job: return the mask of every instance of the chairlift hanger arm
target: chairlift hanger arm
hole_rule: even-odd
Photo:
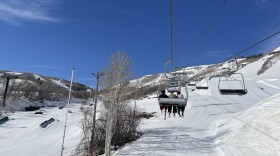
[[[229,71],[228,75],[230,76],[231,75],[237,72],[239,68],[239,66],[238,62],[236,58],[233,59],[229,62],[234,61],[236,65],[236,69],[232,71]]]
[[[165,67],[164,74],[166,78],[170,80],[171,78],[167,76],[167,66],[172,62],[170,61],[165,61]]]
[[[238,62],[236,58],[234,58],[234,60],[236,64],[236,70],[233,72],[237,72],[239,68]]]

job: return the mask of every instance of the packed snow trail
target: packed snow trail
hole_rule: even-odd
[[[213,78],[209,83],[210,90],[207,91],[203,90],[194,90],[195,87],[188,87],[189,93],[189,98],[188,109],[185,110],[185,118],[180,118],[177,113],[175,118],[172,114],[167,120],[163,120],[163,116],[160,112],[158,107],[157,99],[146,99],[138,102],[138,106],[149,112],[156,112],[158,116],[143,121],[141,127],[144,132],[144,134],[139,140],[127,145],[122,149],[116,152],[115,155],[173,155],[178,156],[189,155],[193,156],[194,155],[228,155],[227,149],[222,148],[221,141],[232,132],[228,129],[219,129],[220,126],[224,126],[219,122],[223,119],[228,119],[229,123],[233,119],[228,115],[235,113],[239,113],[241,114],[253,105],[280,91],[268,85],[259,84],[254,80],[246,80],[246,87],[249,92],[245,95],[220,95],[218,88],[218,78]]]

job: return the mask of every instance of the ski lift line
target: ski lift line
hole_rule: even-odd
[[[280,34],[280,30],[277,31],[277,32],[271,35],[270,35],[254,44],[248,47],[233,55],[227,59],[224,60],[219,63],[222,63],[228,60],[238,56],[239,55],[256,46],[269,39],[279,34]]]
[[[213,25],[217,20],[217,19],[219,15],[222,11],[227,1],[228,0],[224,0],[218,11],[212,19],[209,24],[207,28],[202,37],[201,41],[197,44],[196,45],[194,48],[194,50],[198,48],[196,47],[200,47],[202,43],[205,39]]]
[[[224,1],[220,8],[219,9],[219,10],[212,20],[211,21],[208,26],[207,29],[204,34],[202,38],[201,42],[205,39],[210,30],[212,26],[216,21],[218,17],[225,5],[227,1],[228,0],[224,0]]]
[[[196,21],[194,29],[195,29],[192,34],[190,40],[189,41],[189,45],[192,45],[193,41],[193,40],[196,36],[197,32],[196,34],[197,30],[196,32],[197,29],[196,28],[199,26],[200,20],[202,16],[202,14],[205,8],[206,8],[207,0],[204,0],[204,2],[200,11],[197,21]],[[190,46],[187,51],[191,51],[191,50]]]
[[[278,142],[280,142],[280,140],[270,135],[262,130],[259,129],[254,126],[253,126],[250,124],[236,117],[238,116],[242,113],[244,112],[241,112],[241,113],[235,116],[229,116],[243,123],[257,131],[261,132],[261,133],[270,138]],[[216,106],[223,112],[226,114],[230,115],[231,114],[225,111],[217,105],[214,106]]]
[[[173,18],[172,15],[173,17],[172,12],[172,0],[170,0],[170,54],[171,52],[170,57],[171,64],[173,64],[173,30],[172,32],[173,28],[173,25],[172,20],[173,22]]]

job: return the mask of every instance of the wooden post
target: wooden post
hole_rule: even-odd
[[[96,74],[92,73],[92,75],[96,77],[96,87],[94,99],[94,112],[93,117],[92,132],[90,144],[90,149],[89,153],[90,151],[89,155],[92,156],[93,156],[93,149],[94,135],[96,120],[96,110],[97,104],[98,90],[100,77],[104,75],[104,73],[102,72],[97,72]]]

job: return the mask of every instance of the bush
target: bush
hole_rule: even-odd
[[[120,119],[115,121],[113,125],[113,129],[112,146],[116,149],[124,145],[129,142],[133,141],[139,138],[143,134],[137,130],[141,119],[144,116],[137,111],[137,109],[133,108],[128,105],[124,105],[118,117]],[[81,107],[81,111],[83,112],[84,117],[81,123],[81,127],[83,130],[84,136],[82,140],[77,147],[73,155],[78,156],[83,156],[84,154],[89,152],[90,142],[92,127],[92,119],[93,111],[91,107]],[[101,113],[100,118],[96,122],[96,127],[94,133],[94,151],[95,155],[100,155],[104,154],[106,129],[107,119],[107,115],[105,111]]]

